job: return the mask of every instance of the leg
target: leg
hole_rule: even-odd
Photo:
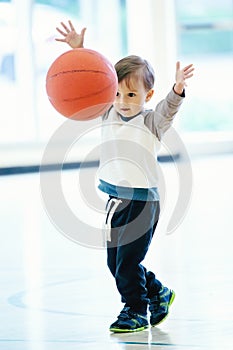
[[[159,324],[167,318],[169,312],[169,308],[173,302],[175,297],[174,291],[162,285],[160,281],[156,279],[156,277],[154,273],[145,269],[145,274],[147,283],[146,284],[147,289],[148,293],[147,296],[150,300],[149,303],[149,309],[151,313],[150,320],[151,326],[155,326]]]
[[[154,225],[150,222],[158,222],[159,208],[159,203],[147,203],[139,201],[131,201],[127,206],[124,202],[120,211],[115,213],[112,219],[112,241],[109,245],[108,253],[109,257],[108,261],[112,260],[113,251],[116,265],[114,267],[116,284],[125,306],[118,317],[117,321],[110,326],[110,330],[114,332],[131,332],[140,331],[148,327],[147,312],[147,307],[149,300],[147,296],[147,292],[146,283],[147,285],[146,270],[141,264],[145,256],[149,247],[153,234]],[[114,246],[118,248],[114,251]]]
[[[116,261],[117,251],[117,247],[107,247],[107,264],[110,271],[113,276],[114,277],[115,277],[116,269]]]
[[[150,231],[137,240],[126,245],[119,246],[117,251],[116,268],[115,278],[117,287],[122,297],[122,301],[123,301],[135,311],[141,314],[146,315],[147,311],[147,307],[149,300],[147,296],[146,279],[145,272],[144,268],[141,263],[145,256],[148,249],[150,238]]]
[[[122,297],[122,300],[134,310],[142,314],[146,314],[148,301],[146,284],[147,284],[145,269],[141,264],[148,250],[159,215],[159,202],[124,201],[119,207],[117,212],[113,215],[112,222],[112,235],[114,243],[117,245],[115,277],[117,287]]]
[[[162,284],[156,277],[154,273],[145,269],[146,283],[147,293],[148,291],[147,296],[149,299],[155,295],[156,294],[158,294],[162,286]]]
[[[162,286],[162,283],[156,278],[155,274],[151,271],[147,271],[145,267],[144,269],[146,278],[146,280],[147,296],[149,299],[156,294],[158,294]],[[153,233],[154,235],[157,225],[158,221],[155,221],[153,229]]]

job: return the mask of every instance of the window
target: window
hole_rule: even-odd
[[[189,100],[182,108],[182,112],[184,115],[180,122],[180,128],[186,132],[192,132],[233,131],[233,125],[232,113],[233,107],[232,90],[233,72],[233,4],[232,0],[200,0],[194,1],[180,0],[176,0],[176,5],[178,29],[178,53],[182,61],[187,62],[192,61],[196,67],[196,75],[191,84],[192,88],[190,93]]]

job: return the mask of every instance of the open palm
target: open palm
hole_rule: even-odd
[[[64,29],[61,29],[57,27],[56,30],[64,37],[62,38],[57,38],[54,40],[67,43],[71,48],[79,48],[83,47],[85,31],[86,31],[86,27],[82,29],[80,34],[77,33],[71,21],[68,21],[69,25],[69,29],[62,21],[61,24],[63,28]]]

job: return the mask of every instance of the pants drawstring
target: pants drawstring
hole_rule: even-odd
[[[103,225],[103,237],[105,245],[107,241],[111,241],[111,221],[114,214],[117,208],[122,201],[119,199],[115,198],[111,198],[108,202],[106,206],[106,219],[104,224]]]

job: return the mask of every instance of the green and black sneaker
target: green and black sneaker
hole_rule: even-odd
[[[141,315],[137,313],[130,309],[130,307],[126,306],[125,306],[120,313],[117,320],[112,324],[111,325],[109,329],[111,332],[118,333],[136,332],[141,331],[149,327],[148,321],[146,315]]]
[[[163,321],[165,320],[168,315],[169,311],[169,308],[173,302],[175,297],[175,293],[173,290],[169,289],[166,287],[162,286],[162,287],[158,294],[154,296],[150,299],[149,306],[149,311],[151,312],[150,321],[151,326],[155,326],[159,324]]]

